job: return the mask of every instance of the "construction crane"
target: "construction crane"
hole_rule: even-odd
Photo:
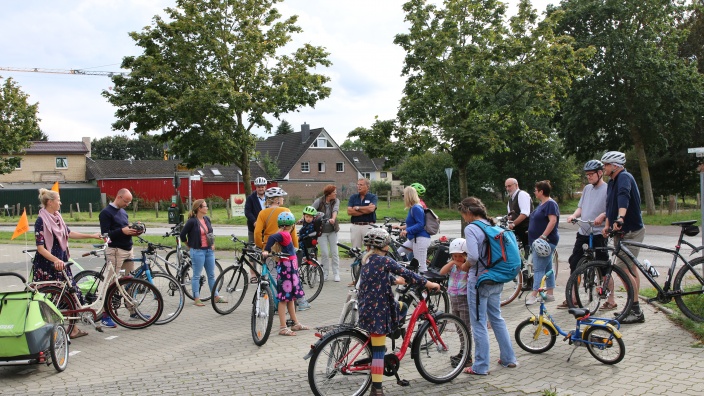
[[[125,76],[129,73],[123,72],[97,71],[93,71],[76,69],[54,69],[32,68],[24,68],[4,67],[0,67],[0,71],[30,72],[39,73],[64,74],[82,75],[95,76],[106,76],[111,77],[117,75]]]

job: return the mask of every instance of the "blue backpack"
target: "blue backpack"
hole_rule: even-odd
[[[520,270],[522,260],[515,235],[512,231],[504,229],[498,226],[492,226],[480,221],[475,221],[471,223],[479,227],[484,233],[486,237],[485,242],[487,245],[487,263],[482,263],[489,270],[478,277],[476,288],[478,288],[482,282],[489,281],[494,284],[501,284],[509,282],[516,278]]]

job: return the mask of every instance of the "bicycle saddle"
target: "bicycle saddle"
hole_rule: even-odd
[[[434,282],[441,282],[447,279],[449,275],[443,275],[433,269],[429,269],[429,270],[422,273],[420,274],[423,276],[428,280]]]
[[[585,316],[585,315],[589,314],[590,310],[585,308],[571,308],[567,311],[571,314],[576,318],[580,318]]]
[[[689,226],[690,225],[694,224],[698,221],[696,220],[686,220],[684,221],[680,221],[672,222],[671,225]]]

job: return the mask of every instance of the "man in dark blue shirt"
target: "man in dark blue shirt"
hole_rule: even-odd
[[[602,233],[606,238],[610,228],[624,231],[623,239],[642,242],[645,235],[645,230],[641,214],[639,189],[633,177],[624,167],[626,160],[625,154],[617,151],[611,151],[604,154],[601,161],[604,165],[604,172],[610,179],[607,186],[606,217],[605,227]],[[644,323],[644,315],[636,298],[629,313],[620,323]],[[638,269],[632,269],[625,271],[634,287],[634,292],[636,296],[640,288],[640,278]],[[636,258],[639,252],[639,247],[629,246],[628,248]],[[628,266],[632,264],[617,259],[617,265]],[[616,316],[621,315],[617,312]]]
[[[246,198],[244,212],[247,219],[248,235],[248,239],[250,243],[254,243],[254,231],[255,225],[259,212],[266,207],[266,200],[265,193],[267,184],[267,180],[261,176],[255,179],[254,183],[256,191]]]
[[[362,248],[363,241],[363,237],[376,221],[377,196],[369,192],[370,182],[367,178],[361,178],[357,183],[358,193],[351,195],[348,201],[347,213],[351,216],[351,225],[350,229],[351,243],[353,247]]]

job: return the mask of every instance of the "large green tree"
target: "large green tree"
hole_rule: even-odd
[[[134,139],[130,139],[125,136],[117,135],[119,136],[110,136],[99,139],[94,139],[91,144],[91,154],[93,159],[116,160],[124,160],[128,159],[141,160],[156,160],[164,158],[164,149],[163,144],[159,142],[155,136],[151,135],[140,135]]]
[[[275,133],[276,135],[280,135],[289,134],[294,132],[293,128],[289,122],[283,119],[277,128]]]
[[[21,90],[12,78],[7,78],[0,88],[0,154],[9,155],[5,157],[0,157],[0,174],[10,173],[19,166],[21,158],[12,154],[20,154],[30,146],[32,140],[45,140],[46,138],[38,126],[40,120],[37,116],[38,103],[31,104],[28,102],[29,96]]]
[[[176,0],[176,7],[166,9],[167,20],[154,16],[153,25],[129,34],[143,51],[142,55],[124,57],[121,67],[130,70],[129,76],[113,76],[114,91],[102,93],[117,109],[113,129],[127,131],[134,127],[134,133],[143,134],[164,129],[158,140],[170,143],[170,151],[180,157],[187,166],[194,167],[212,163],[235,164],[242,170],[246,192],[251,193],[249,160],[254,151],[255,138],[251,128],[259,127],[271,132],[272,125],[266,116],[276,117],[304,106],[314,106],[319,100],[330,96],[329,77],[312,72],[317,68],[331,64],[324,48],[306,44],[294,49],[291,54],[280,54],[291,41],[292,34],[301,32],[296,15],[284,20],[274,5],[281,0]]]
[[[678,50],[688,34],[686,29],[679,29],[678,24],[686,16],[687,8],[681,2],[669,0],[624,1],[620,0],[566,0],[556,9],[548,9],[549,13],[558,12],[564,15],[558,26],[560,32],[571,35],[575,40],[575,48],[594,48],[597,52],[588,65],[591,74],[575,82],[563,107],[560,130],[564,133],[567,149],[575,153],[581,160],[597,156],[608,150],[634,151],[640,171],[647,212],[654,213],[655,209],[649,164],[649,157],[659,150],[677,153],[681,143],[687,140],[704,113],[703,93],[704,80],[697,70],[696,61],[678,56]]]
[[[410,33],[396,35],[395,42],[407,52],[402,73],[407,79],[399,113],[402,134],[425,135],[424,141],[432,141],[449,152],[458,171],[461,196],[467,196],[468,166],[470,161],[510,149],[509,141],[532,143],[545,141],[551,136],[545,120],[552,118],[573,78],[583,73],[582,60],[589,55],[589,50],[573,50],[570,37],[554,36],[552,28],[558,15],[538,23],[538,16],[528,0],[521,1],[516,16],[506,17],[506,4],[495,0],[444,0],[441,6],[421,0],[410,0],[404,6]],[[532,154],[517,161],[541,161]]]

